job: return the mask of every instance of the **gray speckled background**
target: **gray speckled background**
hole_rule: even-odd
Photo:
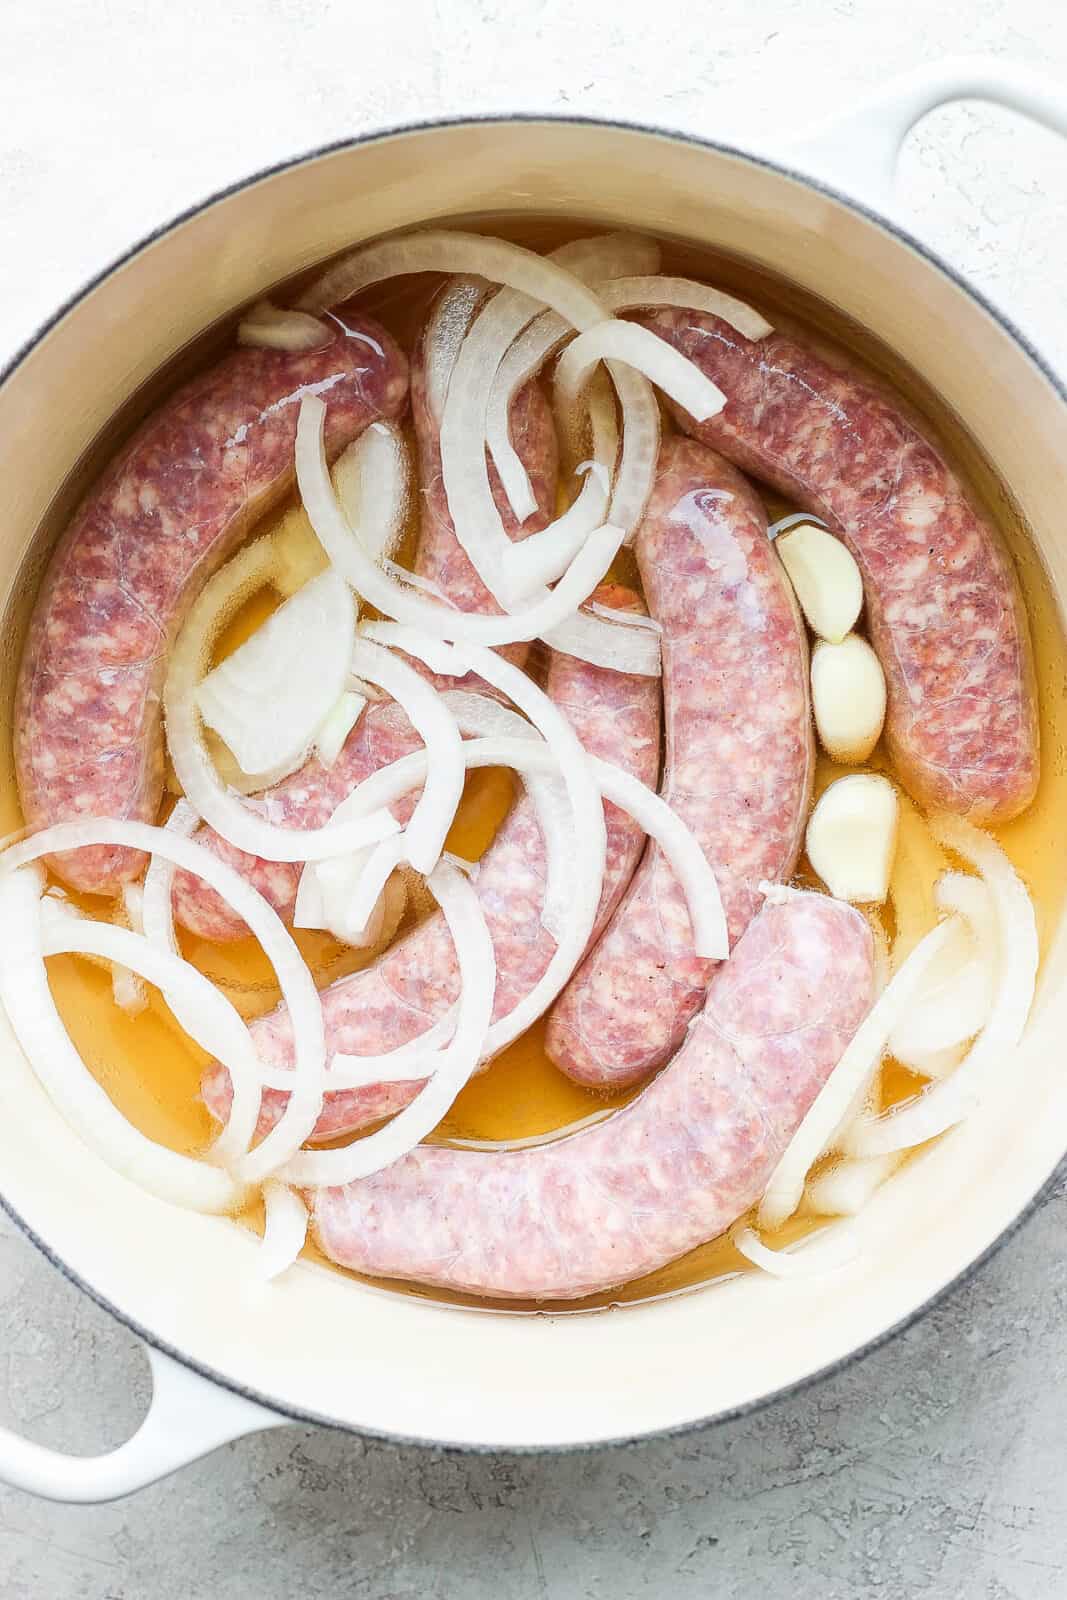
[[[1067,1306],[1067,1183],[994,1261],[917,1326],[866,1361],[758,1415],[679,1440],[566,1458],[459,1458],[291,1427],[230,1446],[135,1499],[102,1509],[53,1507],[0,1488],[0,1591],[7,1600],[178,1600],[188,1597],[473,1597],[789,1596],[793,1599],[1057,1600],[1067,1592],[1067,1358],[1062,1324]],[[377,9],[365,0],[100,1],[38,0],[4,7],[0,75],[0,361],[69,292],[147,229],[246,171],[364,127],[445,111],[572,108],[742,136],[819,115],[904,67],[956,50],[985,50],[1040,66],[1067,86],[1067,12],[1045,0],[679,0],[669,9],[629,0],[390,0]],[[1006,113],[970,106],[935,113],[908,140],[899,179],[918,231],[1010,309],[1064,370],[1067,366],[1063,260],[1067,243],[1067,163],[1058,140]],[[0,1221],[0,1420],[45,1443],[81,1452],[104,1449],[129,1435],[148,1402],[147,1365],[132,1339],[65,1283],[5,1221]]]

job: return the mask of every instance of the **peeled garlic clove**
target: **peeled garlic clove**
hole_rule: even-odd
[[[848,549],[826,529],[810,523],[802,523],[777,536],[775,545],[808,624],[819,637],[832,643],[841,642],[853,627],[862,608],[863,592],[860,571]]]
[[[881,665],[869,644],[857,634],[851,633],[837,644],[821,639],[815,644],[811,665],[812,700],[817,730],[821,743],[833,759],[844,764],[858,764],[868,758],[880,737],[886,713],[886,685]]]
[[[806,844],[810,864],[835,897],[857,903],[882,903],[886,899],[895,850],[898,820],[898,802],[895,788],[888,779],[870,772],[839,778],[827,788],[814,807],[807,829]]]

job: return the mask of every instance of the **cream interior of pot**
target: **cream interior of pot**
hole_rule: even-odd
[[[0,1076],[0,1191],[19,1216],[90,1288],[159,1341],[269,1401],[350,1425],[431,1439],[499,1445],[563,1444],[631,1435],[711,1417],[795,1383],[883,1334],[971,1264],[1024,1210],[1067,1148],[1067,1083],[1059,1065],[1067,1005],[1058,897],[1035,886],[1043,909],[1045,954],[1037,1005],[1023,1052],[975,1117],[907,1165],[861,1215],[859,1259],[829,1280],[775,1282],[755,1274],[679,1297],[613,1311],[557,1316],[457,1309],[361,1285],[303,1261],[275,1286],[258,1284],[249,1268],[255,1241],[232,1222],[186,1214],[138,1192],[100,1165],[51,1107],[5,1029]],[[9,704],[21,611],[57,528],[96,463],[91,447],[131,398],[140,409],[187,349],[243,302],[360,238],[439,218],[530,215],[645,229],[705,246],[784,280],[873,335],[935,395],[968,472],[1013,537],[1028,594],[1045,596],[1037,625],[1042,696],[1064,696],[1059,614],[1067,582],[1058,455],[1067,425],[1067,407],[1043,373],[995,320],[924,256],[836,200],[746,159],[634,130],[529,122],[421,130],[334,153],[256,183],[205,210],[133,257],[61,319],[0,389],[0,446],[6,507],[0,572],[7,617],[0,671]],[[1051,852],[1067,765],[1061,742],[1044,748],[1047,781],[1026,845],[1033,861]]]

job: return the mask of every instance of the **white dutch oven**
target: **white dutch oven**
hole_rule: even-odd
[[[709,1291],[611,1313],[551,1317],[456,1310],[370,1289],[303,1262],[274,1287],[254,1286],[251,1237],[230,1222],[184,1213],[135,1190],[100,1164],[52,1108],[4,1026],[0,1098],[0,1192],[9,1212],[63,1271],[146,1340],[156,1382],[152,1408],[137,1435],[110,1456],[67,1458],[0,1431],[0,1478],[59,1500],[103,1501],[148,1483],[233,1437],[302,1418],[378,1435],[476,1448],[576,1447],[694,1426],[757,1404],[877,1344],[972,1267],[1028,1210],[1067,1150],[1067,1076],[1060,1065],[1067,1022],[1067,938],[1055,935],[1016,1081],[1025,1074],[1026,1098],[1008,1081],[974,1118],[885,1187],[861,1219],[862,1258],[833,1285],[748,1277]],[[1064,103],[1023,73],[964,61],[914,75],[779,161],[669,133],[582,121],[537,118],[443,124],[383,133],[296,162],[212,200],[136,250],[69,306],[23,352],[0,384],[0,477],[6,495],[1,577],[7,593],[54,495],[92,439],[128,397],[204,327],[274,283],[363,237],[458,214],[531,210],[691,237],[771,266],[790,262],[794,279],[870,329],[922,374],[973,434],[1032,530],[1062,605],[1067,604],[1067,544],[1062,535],[1067,396],[1032,350],[948,269],[877,211],[841,194],[862,194],[887,213],[899,142],[919,116],[945,101],[976,96],[1019,108],[1067,134]]]

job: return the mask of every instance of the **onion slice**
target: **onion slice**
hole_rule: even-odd
[[[173,647],[164,693],[164,710],[170,757],[185,795],[202,818],[236,848],[275,861],[302,861],[351,851],[397,832],[396,820],[384,811],[342,828],[303,830],[278,827],[252,809],[255,804],[263,811],[270,801],[245,803],[224,787],[207,754],[201,733],[195,700],[205,639],[221,615],[220,593],[233,600],[244,580],[232,572],[240,558],[236,558],[211,579],[194,604],[189,620]]]
[[[896,1169],[900,1159],[897,1155],[885,1155],[862,1159],[844,1159],[837,1162],[809,1184],[805,1198],[805,1209],[823,1215],[855,1216],[862,1210],[877,1190]]]
[[[475,319],[457,355],[441,422],[440,441],[443,481],[450,512],[462,546],[482,581],[505,609],[514,609],[521,601],[542,597],[537,587],[560,577],[577,550],[578,518],[570,513],[518,545],[509,539],[493,495],[485,452],[487,411],[496,369],[512,340],[540,309],[540,301],[506,288],[492,298]],[[553,266],[589,264],[599,253],[599,240],[589,240],[562,247],[548,260]],[[536,506],[527,475],[522,472],[516,514],[523,520]]]
[[[773,1277],[784,1279],[814,1277],[840,1270],[858,1259],[856,1242],[847,1224],[832,1225],[783,1249],[774,1249],[767,1246],[751,1226],[737,1223],[730,1232],[730,1239],[736,1250],[754,1265]]]
[[[575,500],[535,541],[527,539],[511,546],[506,559],[509,578],[519,593],[558,577],[574,558],[588,534],[606,520],[611,499],[611,485],[619,449],[619,436],[613,395],[606,374],[596,374],[588,392],[588,411],[590,424],[592,456],[586,464],[585,479]],[[503,427],[509,425],[506,412]]]
[[[442,1049],[454,1036],[456,1025],[456,1009],[452,1006],[448,1012],[423,1033],[407,1043],[385,1053],[365,1056],[355,1056],[340,1052],[333,1056],[326,1077],[327,1092],[364,1088],[382,1083],[415,1081],[429,1076],[436,1070]],[[263,1073],[265,1085],[281,1091],[288,1091],[290,1069],[266,1067]]]
[[[330,343],[333,336],[331,330],[315,317],[300,311],[277,307],[264,298],[246,312],[237,329],[237,343],[242,346],[263,348],[287,352],[309,351],[319,349]]]
[[[379,610],[412,628],[424,630],[436,639],[461,641],[466,645],[496,646],[536,638],[570,616],[603,578],[622,543],[623,531],[608,524],[594,531],[556,588],[528,609],[512,615],[488,616],[457,611],[419,597],[381,571],[365,552],[336,502],[327,471],[322,443],[325,406],[319,397],[308,395],[302,401],[296,441],[297,477],[309,518],[330,559],[354,589]]]
[[[260,1084],[256,1051],[249,1029],[226,995],[190,963],[135,932],[80,916],[47,899],[42,904],[41,939],[45,956],[70,953],[94,956],[118,964],[158,987],[168,1000],[177,997],[184,1027],[196,1044],[223,1063],[235,1087],[230,1117],[211,1149],[211,1158],[220,1165],[234,1164],[247,1151],[255,1130],[260,1104]]]
[[[482,277],[466,275],[457,277],[444,287],[435,302],[423,336],[424,363],[427,407],[435,423],[440,424],[451,376],[460,347],[474,317],[490,286]]]
[[[272,1281],[289,1268],[298,1258],[306,1240],[309,1219],[307,1208],[302,1198],[286,1184],[278,1180],[268,1180],[263,1186],[264,1214],[264,1232],[257,1258],[258,1275],[265,1281]]]
[[[649,307],[672,307],[700,312],[725,322],[749,340],[758,341],[773,331],[772,324],[750,305],[733,296],[692,279],[657,274],[616,278],[595,285],[598,294],[609,310],[615,313]]]
[[[768,1232],[782,1225],[798,1209],[807,1173],[824,1152],[834,1144],[858,1098],[864,1094],[881,1061],[894,1024],[912,1002],[930,966],[954,934],[959,924],[952,918],[929,932],[892,978],[862,1022],[801,1123],[772,1174],[758,1211],[759,1227]]]
[[[570,912],[572,872],[570,863],[575,847],[573,820],[566,789],[557,775],[523,773],[523,781],[535,812],[545,846],[546,860],[545,895],[541,913],[541,923],[558,943]],[[445,697],[462,733],[470,737],[504,737],[538,739],[537,730],[516,712],[485,696],[462,691],[448,691]]]
[[[516,345],[522,342],[524,335],[509,343],[509,335],[516,333],[521,325],[517,318],[510,328],[500,327],[501,338],[495,350],[485,352],[486,369],[497,368],[484,398],[487,409],[485,429],[486,442],[506,496],[518,521],[524,522],[537,506],[524,464],[510,442],[510,406],[519,387],[539,370],[549,351],[539,356],[533,370],[526,372],[521,381],[504,374],[505,392],[497,396],[501,373]],[[587,284],[610,284],[615,277],[625,273],[648,273],[658,267],[660,251],[656,242],[639,235],[611,234],[571,243],[552,253],[551,260],[566,267]],[[550,345],[559,342],[570,332],[570,324],[551,311],[535,322],[551,319],[554,328]],[[595,517],[590,526],[603,518]],[[526,332],[536,323],[529,323]]]
[[[506,696],[526,715],[542,735],[558,763],[571,808],[577,846],[573,864],[571,912],[563,936],[539,981],[507,1016],[496,1021],[491,1030],[492,1053],[496,1054],[543,1014],[573,973],[591,936],[602,891],[606,857],[606,829],[602,799],[586,753],[569,721],[549,698],[524,672],[488,650],[469,647],[451,651],[450,674],[459,677],[471,670]],[[369,624],[364,632],[383,643],[391,643],[433,666],[440,658],[440,646],[411,630],[388,624]]]
[[[42,1085],[73,1131],[112,1169],[163,1200],[200,1212],[217,1213],[229,1212],[240,1203],[243,1188],[228,1174],[209,1164],[172,1151],[146,1138],[122,1115],[80,1057],[68,1035],[52,997],[45,965],[41,918],[41,876],[32,869],[0,872],[0,922],[5,932],[0,944],[0,998],[17,1040]]]
[[[392,236],[361,247],[341,258],[307,289],[297,302],[299,309],[314,313],[341,302],[384,279],[413,273],[432,272],[478,276],[515,289],[564,316],[574,327],[586,328],[603,318],[601,302],[573,273],[537,253],[501,239],[457,230],[428,229],[400,236]]]
[[[112,967],[112,987],[114,1003],[129,1015],[136,1016],[145,1010],[148,1004],[147,992],[143,980],[128,968],[115,963]],[[140,884],[128,883],[123,886],[120,898],[123,916],[127,927],[136,933],[143,933],[143,890]]]
[[[379,850],[388,849],[392,870],[403,851],[403,834],[352,854],[307,864],[300,878],[294,910],[293,925],[298,928],[325,929],[340,941],[356,948],[369,948],[381,943],[390,925],[394,932],[407,897],[405,887],[397,881],[396,892],[401,898],[399,907],[391,907],[385,890],[389,872],[379,878],[375,897],[358,909],[353,903],[369,865]]]
[[[376,420],[346,449],[333,468],[332,477],[338,500],[350,525],[358,529],[363,546],[374,560],[384,561],[392,557],[402,537],[410,510],[413,492],[413,471],[410,451],[402,431],[394,424]]]
[[[285,1171],[289,1182],[305,1186],[334,1186],[361,1179],[384,1169],[414,1149],[439,1123],[480,1062],[495,999],[496,963],[491,936],[476,892],[464,875],[443,861],[426,880],[444,915],[455,947],[461,985],[454,1036],[442,1052],[435,1072],[415,1099],[379,1131],[340,1149],[298,1153]]]
[[[582,394],[597,364],[608,359],[622,362],[640,372],[697,420],[701,422],[722,411],[727,398],[694,363],[649,329],[637,324],[611,318],[580,334],[566,349],[557,367],[555,380],[557,407],[565,417],[572,418],[577,412]]]
[[[343,691],[354,642],[355,611],[349,589],[337,572],[326,570],[285,601],[243,644],[203,678],[196,691],[196,702],[204,722],[223,739],[246,774],[255,775],[304,764],[317,731]]]
[[[563,716],[526,675],[490,652],[467,650],[452,653],[449,648],[393,623],[364,624],[362,633],[423,659],[436,671],[461,675],[472,669],[513,700],[543,734],[548,745],[526,737],[473,738],[461,745],[466,767],[511,766],[521,773],[540,772],[569,775],[581,784],[581,818],[587,816],[586,776],[600,795],[630,814],[661,849],[685,890],[697,954],[718,961],[728,956],[727,928],[716,878],[691,830],[660,796],[617,766],[587,755]],[[425,751],[416,751],[373,774],[348,795],[342,805],[354,813],[390,804],[419,785],[426,770]],[[580,832],[582,854],[588,854],[595,832],[589,829],[590,839]],[[460,718],[461,726],[473,726],[474,719]],[[572,886],[572,915],[577,900]],[[576,772],[574,754],[580,757]]]
[[[632,775],[607,762],[589,756],[590,770],[603,797],[631,815],[663,852],[684,889],[697,953],[710,961],[728,958],[727,931],[717,881],[694,835],[666,802]],[[464,762],[469,770],[490,767],[511,767],[523,775],[537,773],[558,774],[560,767],[559,758],[542,741],[506,737],[469,738],[463,745]],[[389,804],[419,785],[426,773],[425,751],[418,750],[379,770],[349,795],[344,804],[354,807]]]
[[[352,671],[387,691],[406,715],[428,749],[427,782],[403,834],[406,860],[419,872],[428,873],[435,867],[462,796],[465,775],[459,731],[446,703],[436,689],[407,663],[371,639],[365,628],[355,643],[351,656]],[[392,864],[397,865],[401,858],[398,854]]]
[[[934,841],[980,871],[996,911],[998,930],[998,980],[988,1020],[968,1054],[952,1074],[929,1087],[915,1099],[872,1119],[858,1123],[847,1140],[848,1153],[862,1157],[886,1154],[925,1142],[952,1127],[977,1107],[993,1073],[1000,1069],[1022,1038],[1034,998],[1039,957],[1036,921],[1030,897],[1002,848],[991,837],[960,818],[943,816],[929,822]]]
[[[334,766],[351,733],[359,721],[368,702],[367,696],[353,689],[349,688],[342,691],[319,727],[315,736],[315,751],[320,764],[329,770]]]
[[[47,855],[90,845],[119,845],[157,855],[197,876],[216,890],[249,926],[273,966],[292,1023],[295,1052],[289,1099],[281,1117],[265,1139],[243,1159],[239,1173],[249,1183],[261,1182],[296,1151],[312,1132],[322,1107],[322,1082],[325,1063],[325,1042],[321,1003],[311,974],[292,937],[272,907],[242,876],[203,846],[178,831],[130,821],[87,819],[46,828],[0,854],[0,888],[5,873]],[[158,877],[150,898],[147,881],[144,912],[147,938],[166,938],[166,928],[159,929]],[[174,937],[168,902],[164,917]],[[188,821],[186,810],[180,826]]]

